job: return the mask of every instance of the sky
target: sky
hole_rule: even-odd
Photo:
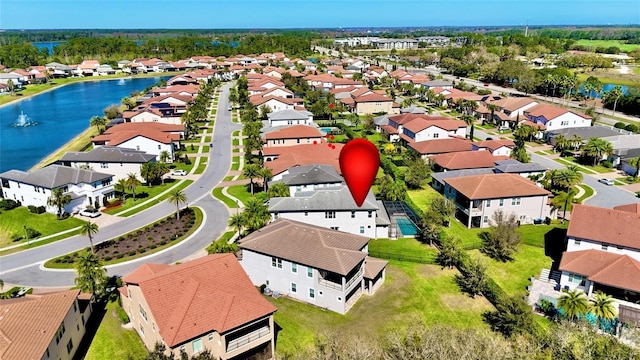
[[[0,0],[0,29],[248,29],[384,27],[472,26],[535,25],[640,25],[640,0],[503,0],[344,0],[340,1],[294,0],[78,0]]]

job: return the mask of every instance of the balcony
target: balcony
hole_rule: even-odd
[[[335,282],[330,280],[327,280],[323,278],[318,281],[318,284],[325,287],[336,290],[341,291],[345,290],[346,291],[350,290],[354,286],[352,285],[362,279],[363,274],[364,270],[364,267],[360,267],[360,269],[348,280],[344,286],[340,283]]]
[[[236,350],[244,346],[252,343],[257,341],[257,340],[270,337],[271,332],[268,326],[263,326],[248,333],[242,336],[236,338],[228,342],[226,352],[228,353]]]

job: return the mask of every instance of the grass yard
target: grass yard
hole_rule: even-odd
[[[222,193],[222,188],[214,188],[212,192],[212,194],[215,198],[220,200],[221,201],[229,208],[238,208],[238,206],[235,201],[230,198],[226,196]]]
[[[26,207],[19,207],[14,209],[6,211],[3,210],[0,219],[0,247],[12,245],[11,236],[16,235],[24,236],[23,226],[34,229],[41,233],[41,237],[54,234],[63,231],[75,228],[81,225],[84,221],[82,218],[70,217],[64,220],[57,220],[56,215],[48,213],[38,214],[30,213]],[[27,240],[23,240],[19,241],[26,244]],[[71,236],[72,234],[66,235]]]
[[[239,156],[233,156],[232,161],[231,170],[239,170],[239,164],[240,166],[239,160],[240,162]]]
[[[84,359],[89,360],[116,359],[124,359],[141,360],[145,359],[148,354],[147,350],[134,329],[126,329],[122,327],[123,323],[118,316],[118,311],[124,312],[117,302],[108,302],[106,309],[106,313],[91,343]]]
[[[418,190],[414,190],[406,191],[411,200],[422,210],[427,209],[430,205],[433,199],[441,195],[435,190],[429,186],[425,186],[425,188]]]
[[[202,157],[197,167],[194,172],[194,174],[201,174],[204,172],[208,162],[208,158],[204,157]]]
[[[135,192],[136,196],[135,202],[129,191],[127,191],[127,197],[124,203],[120,207],[104,211],[105,213],[113,215],[121,212],[132,207],[142,203],[148,200],[157,196],[161,193],[165,191],[175,185],[177,181],[180,181],[180,179],[171,179],[174,181],[165,181],[164,185],[160,185],[150,186],[142,185],[136,188]],[[155,205],[155,201],[151,204]]]
[[[126,214],[122,214],[122,216],[127,217],[136,214],[149,208],[169,198],[170,195],[168,193],[153,199],[156,201],[152,201],[144,205],[125,213]],[[184,189],[192,183],[193,183],[193,180],[184,180],[181,184],[177,186],[177,189],[183,190]]]
[[[235,146],[239,146],[239,140],[238,138],[234,138],[232,141],[232,145]]]
[[[598,47],[606,47],[604,48],[613,47],[617,47],[621,50],[625,52],[633,51],[635,49],[640,48],[640,44],[628,44],[623,42],[619,40],[594,40],[582,39],[577,41],[577,45],[582,45],[588,47],[593,47],[593,50]]]
[[[575,199],[578,203],[582,203],[584,200],[589,198],[589,197],[593,196],[594,192],[594,189],[589,186],[585,184],[576,185],[576,186],[581,188],[585,191],[583,195],[579,198]]]
[[[169,165],[174,170],[183,170],[188,173],[190,172],[193,167],[195,159],[194,157],[189,157],[190,162],[187,164],[180,162],[175,162]]]
[[[582,164],[578,163],[574,157],[568,156],[570,157],[557,158],[553,160],[560,163],[564,165],[577,165],[579,169],[585,172],[590,173],[600,173],[602,174],[614,172],[614,169],[605,167],[601,165],[597,165],[595,166]]]
[[[231,195],[238,199],[244,204],[246,204],[252,197],[249,190],[250,185],[233,185],[235,186],[230,186],[227,191]],[[258,188],[254,182],[254,194],[257,194],[257,188]]]
[[[278,299],[268,298],[278,309],[275,315],[275,321],[282,328],[277,337],[276,352],[280,357],[299,353],[310,347],[314,342],[316,337],[328,334],[345,337],[355,334],[365,337],[375,337],[387,331],[401,328],[414,321],[423,321],[428,324],[447,324],[462,328],[488,328],[482,321],[481,313],[494,308],[484,297],[471,298],[461,293],[454,279],[457,270],[443,270],[438,266],[391,261],[387,268],[385,284],[372,296],[363,295],[345,316],[283,297]]]

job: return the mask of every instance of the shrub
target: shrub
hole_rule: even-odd
[[[154,244],[152,244],[148,247],[151,249],[155,249],[157,246]]]
[[[154,240],[154,237],[153,236],[149,236],[148,235],[147,240]]]
[[[16,242],[22,240],[23,238],[22,234],[18,233],[11,235],[11,240],[12,242]]]
[[[129,251],[128,255],[130,256],[134,256],[136,253],[136,251],[134,250],[130,251]]]
[[[615,123],[614,127],[618,129],[624,129],[626,125],[624,122],[618,122],[616,123]]]
[[[612,168],[613,166],[612,162],[610,161],[604,161],[600,164],[603,164],[601,165],[607,168]]]
[[[167,243],[165,242],[167,241],[163,240],[159,242],[160,245],[164,245]]]
[[[488,95],[492,93],[491,90],[485,89],[479,89],[475,92],[479,95]]]
[[[6,210],[10,210],[14,208],[18,207],[21,205],[20,202],[10,199],[0,199],[0,208]]]
[[[639,129],[638,125],[634,124],[629,124],[625,126],[625,130],[636,133]]]
[[[25,230],[26,230],[26,235],[28,239],[32,239],[37,237],[41,235],[42,234],[38,231],[32,228],[27,227]]]
[[[43,206],[40,206],[36,207],[36,213],[38,214],[42,214],[46,212],[46,208]]]
[[[109,261],[113,258],[110,256],[105,256],[104,259],[104,261]]]
[[[116,258],[119,259],[120,259],[124,257],[124,254],[121,253],[121,254],[116,255]]]
[[[36,213],[36,207],[33,205],[28,205],[28,209],[30,213]]]
[[[118,241],[122,242],[123,241],[126,239],[122,236],[121,235],[118,239]]]
[[[139,253],[141,254],[145,252],[147,250],[144,248],[138,248],[137,252],[138,250],[138,254]]]
[[[116,312],[121,321],[125,324],[129,323],[130,321],[129,317],[128,316],[124,310],[120,307],[116,307]]]

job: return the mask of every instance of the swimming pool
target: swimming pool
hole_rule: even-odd
[[[407,216],[396,217],[396,221],[400,230],[400,231],[404,237],[415,237],[418,233],[418,229],[415,225]]]
[[[321,127],[320,130],[325,133],[328,134],[332,132],[334,128],[332,127]]]

